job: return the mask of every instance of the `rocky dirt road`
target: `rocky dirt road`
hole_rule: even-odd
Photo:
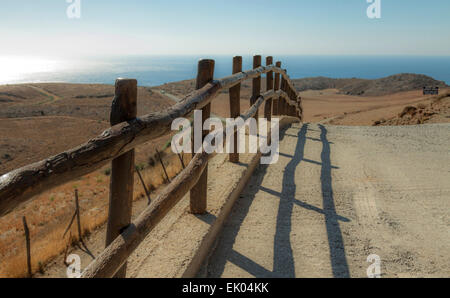
[[[317,124],[296,124],[286,131],[280,145],[280,159],[277,164],[259,167],[240,199],[235,205],[229,219],[203,272],[207,277],[367,277],[368,256],[375,253],[381,258],[381,277],[450,277],[450,124],[443,124],[397,127],[358,127],[328,126]]]

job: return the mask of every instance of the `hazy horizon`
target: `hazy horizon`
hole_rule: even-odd
[[[216,78],[224,77],[231,74],[232,56],[224,55],[120,55],[112,57],[43,58],[18,56],[14,57],[0,57],[0,65],[4,65],[0,70],[0,84],[34,83],[45,82],[89,83],[113,84],[117,77],[130,77],[138,79],[139,84],[145,86],[155,86],[170,82],[195,78],[197,62],[200,58],[211,58],[216,60],[215,73]],[[335,78],[353,78],[376,79],[400,73],[413,73],[427,75],[450,85],[450,56],[378,56],[362,55],[358,56],[294,55],[281,56],[274,55],[275,62],[279,60],[288,68],[289,75],[293,78],[301,78],[321,76]],[[243,69],[252,69],[252,56],[243,56]]]

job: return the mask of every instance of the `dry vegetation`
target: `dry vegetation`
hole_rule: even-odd
[[[76,146],[99,134],[103,130],[109,126],[109,114],[111,101],[114,91],[114,86],[104,85],[50,84],[0,85],[0,175],[22,166],[45,158]],[[0,277],[21,277],[26,275],[25,241],[23,235],[22,216],[26,216],[31,232],[33,272],[42,271],[50,260],[65,251],[68,245],[76,244],[76,232],[75,225],[64,239],[63,234],[74,212],[74,190],[78,189],[80,200],[82,228],[84,234],[88,234],[106,222],[107,217],[110,169],[107,167],[42,194],[12,213],[0,219]],[[404,124],[397,121],[411,115],[434,113],[430,121],[450,121],[448,115],[449,97],[433,98],[425,97],[417,90],[379,96],[350,96],[337,89],[308,90],[301,93],[303,101],[306,122],[315,122],[327,119],[330,123],[340,125],[371,125],[379,119],[384,118],[382,125]],[[167,147],[170,135],[137,147],[136,152],[136,165],[141,171],[146,184],[150,190],[156,190],[166,182],[161,166],[154,156],[156,147],[162,151],[169,175],[173,178],[181,169],[180,161]],[[138,114],[142,115],[154,111],[161,111],[174,103],[155,89],[159,89],[181,98],[194,90],[194,80],[189,80],[164,85],[154,88],[138,87]],[[223,91],[212,104],[212,113],[227,118],[229,111],[228,92]],[[248,110],[251,93],[251,81],[242,83],[241,102],[241,112]],[[148,200],[138,177],[135,176],[135,201]],[[396,115],[407,106],[415,106],[415,112],[410,109],[401,117]],[[301,81],[295,80],[296,87]],[[189,156],[185,156],[187,164]],[[265,86],[264,79],[261,86]]]
[[[48,84],[0,86],[0,175],[19,167],[42,159],[78,145],[97,135],[108,126],[109,108],[114,90],[114,86],[97,85]],[[41,271],[50,260],[64,251],[68,245],[76,244],[76,234],[75,225],[63,239],[63,234],[74,212],[74,190],[78,189],[80,201],[82,229],[84,234],[88,234],[105,222],[107,218],[110,168],[106,167],[81,178],[41,194],[9,215],[0,218],[0,277],[26,277],[26,265],[24,231],[22,223],[22,216],[26,216],[31,235],[32,251],[32,267],[34,272]],[[147,188],[153,191],[167,182],[161,166],[155,155],[155,149],[160,149],[169,177],[174,177],[182,168],[179,159],[167,147],[170,135],[137,147],[136,152],[136,166],[140,169]],[[139,115],[161,110],[171,105],[171,101],[148,88],[139,87]],[[134,200],[148,200],[140,180],[136,174]],[[185,156],[186,164],[190,157]]]
[[[110,106],[115,86],[103,85],[56,84],[0,85],[0,175],[20,167],[43,159],[78,145],[97,135],[109,126],[109,118]],[[26,277],[26,264],[24,230],[22,224],[22,216],[26,216],[31,234],[33,272],[43,271],[46,265],[55,257],[65,251],[68,245],[77,245],[75,225],[63,239],[64,232],[72,217],[74,210],[74,189],[78,190],[80,201],[82,229],[84,234],[88,234],[106,222],[108,206],[110,168],[106,167],[98,171],[39,195],[10,214],[0,218],[0,277]],[[136,152],[136,165],[140,170],[147,187],[151,192],[168,182],[161,166],[155,155],[155,149],[160,150],[169,176],[174,177],[181,171],[182,167],[178,157],[168,148],[170,135],[137,147]],[[171,100],[152,88],[138,87],[138,116],[154,111],[161,111],[173,104]],[[160,88],[182,98],[193,89],[193,80],[166,85]],[[222,93],[213,105],[213,112],[224,117],[228,116],[229,107],[227,91]],[[250,81],[243,84],[242,100],[242,112],[249,108],[250,88]],[[134,200],[147,200],[143,186],[136,174]],[[185,156],[185,163],[189,162],[189,157]]]
[[[74,224],[68,234],[63,238],[64,233],[74,212],[74,190],[78,188],[80,204],[82,229],[84,235],[90,234],[93,230],[105,223],[107,218],[109,191],[109,180],[110,168],[105,168],[100,171],[96,172],[37,196],[33,201],[23,206],[18,210],[0,219],[0,277],[26,277],[26,265],[24,231],[22,224],[22,216],[26,216],[31,233],[32,249],[32,262],[33,272],[42,271],[46,263],[65,250],[68,245],[75,245],[77,241],[77,232]],[[140,163],[138,166],[148,189],[152,191],[159,187],[167,182],[161,166],[153,160],[150,164]],[[177,156],[167,154],[163,159],[170,179],[176,176],[181,170],[181,165]],[[143,187],[137,175],[135,175],[134,196],[135,201],[140,200],[148,200]],[[185,162],[189,162],[189,157],[185,156]]]

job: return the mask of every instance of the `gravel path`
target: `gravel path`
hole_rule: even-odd
[[[313,124],[296,124],[287,130],[280,144],[280,159],[277,164],[259,167],[248,186],[235,206],[204,271],[210,277],[367,277],[367,257],[373,253],[381,257],[381,272],[383,277],[450,277],[450,135],[450,124],[395,127],[348,127]]]

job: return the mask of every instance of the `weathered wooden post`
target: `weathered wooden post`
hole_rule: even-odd
[[[289,88],[289,84],[287,78],[286,78],[284,82],[284,90],[286,93],[288,97],[284,102],[284,109],[285,115],[290,116],[290,109],[291,107],[288,102],[288,99],[290,99],[289,94],[290,93]],[[284,70],[287,76],[287,71],[285,68]]]
[[[26,219],[26,218],[24,215],[22,219],[23,221],[24,230],[26,242],[27,266],[27,270],[28,278],[32,278],[31,258],[31,251],[30,234]]]
[[[298,118],[299,112],[298,110],[299,106],[299,102],[296,91],[294,90],[292,91],[293,95],[293,99],[296,104],[295,108],[294,109],[294,116]]]
[[[267,131],[267,137],[269,141],[269,137],[271,134],[271,129],[272,103],[272,99],[268,99],[265,104],[264,114],[264,118],[266,118],[268,124]],[[271,91],[274,87],[273,72],[271,71],[267,73],[266,78],[266,91]],[[268,56],[267,58],[266,56],[266,66],[269,66],[273,64],[273,58],[272,56]]]
[[[261,89],[261,76],[259,75],[258,77],[253,79],[252,84],[252,95],[250,103],[251,107],[257,100],[260,95]],[[260,55],[255,55],[253,58],[253,67],[254,69],[260,67],[262,64]],[[255,119],[258,119],[258,114],[259,116],[258,110],[254,116]]]
[[[273,115],[280,115],[279,110],[279,102],[282,100],[279,98],[275,98],[273,102]],[[274,90],[276,91],[280,90],[280,75],[279,73],[275,73],[275,75]],[[276,67],[281,68],[281,62],[279,61],[277,62],[276,63]]]
[[[271,121],[272,107],[272,99],[270,99],[266,101],[265,107],[265,111],[264,115],[266,119],[270,122]],[[271,91],[274,87],[273,72],[271,71],[267,73],[266,78],[266,91]],[[266,58],[266,66],[269,66],[273,64],[273,57],[269,56],[267,57]]]
[[[285,101],[284,104],[285,105],[284,109],[285,111],[285,115],[290,116],[291,114],[290,115],[291,110],[291,106],[289,104],[288,99],[290,99],[290,89],[289,84],[287,78],[285,81],[285,87],[284,91],[286,92],[288,97]],[[287,76],[287,69],[284,69],[284,70]]]
[[[206,212],[207,204],[207,187],[208,167],[207,165],[196,185],[191,189],[190,194],[190,207],[191,213],[196,214],[203,214]],[[196,90],[200,89],[213,80],[214,75],[214,71],[215,61],[208,59],[204,59],[199,61],[198,66],[198,72],[196,82]],[[211,105],[209,104],[202,109],[202,126],[206,119],[210,118],[211,109]],[[202,140],[208,135],[209,131],[206,130],[202,130],[203,134]],[[194,147],[193,153],[194,157],[198,148]],[[195,147],[195,142],[192,143]]]
[[[285,101],[284,98],[280,97],[278,105],[278,109],[279,115],[285,115],[285,109],[284,111],[285,104],[284,106]],[[285,91],[285,79],[283,75],[281,73],[280,75],[280,90]],[[281,69],[281,64],[280,67]]]
[[[300,110],[299,113],[299,117],[302,122],[303,120],[303,107],[302,100],[301,96],[298,96],[298,105]]]
[[[286,82],[287,92],[289,100],[292,101],[296,102],[295,96],[293,96],[293,90],[291,86],[287,80]],[[287,108],[289,117],[290,116],[295,117],[296,112],[295,106],[291,105],[288,101],[287,104]],[[286,71],[287,73],[287,70]]]
[[[290,100],[295,101],[296,101],[293,96],[291,87],[288,83],[288,95]],[[295,107],[291,105],[289,105],[289,116],[295,116]]]
[[[294,117],[298,117],[298,111],[297,113],[298,104],[298,100],[295,90],[292,90],[292,100],[297,104],[294,107],[293,111],[293,115]]]
[[[279,103],[279,114],[282,115],[286,115],[286,103],[284,98],[280,98]],[[286,81],[284,77],[285,76],[282,76],[281,81],[280,88],[282,91],[286,91]]]
[[[240,116],[240,95],[241,85],[240,83],[235,86],[229,89],[230,114],[231,118],[235,119]],[[230,162],[235,163],[239,163],[238,142],[238,130],[234,134],[234,148],[233,153],[230,153]],[[233,66],[232,73],[234,74],[242,72],[242,56],[237,56],[233,58]]]
[[[106,246],[112,243],[131,222],[135,161],[135,152],[134,149],[116,158],[112,162],[112,170],[110,180],[110,190],[109,211],[107,227]],[[116,125],[125,121],[129,121],[135,119],[137,115],[137,81],[134,79],[117,79],[115,83],[115,96],[112,104],[110,120],[112,126]],[[117,272],[114,277],[123,279],[126,275],[126,262]]]
[[[298,102],[296,93],[294,89],[293,90],[293,86],[290,87],[291,100],[294,102],[295,102],[295,106],[292,107],[292,115],[293,117],[297,117],[297,110]]]

